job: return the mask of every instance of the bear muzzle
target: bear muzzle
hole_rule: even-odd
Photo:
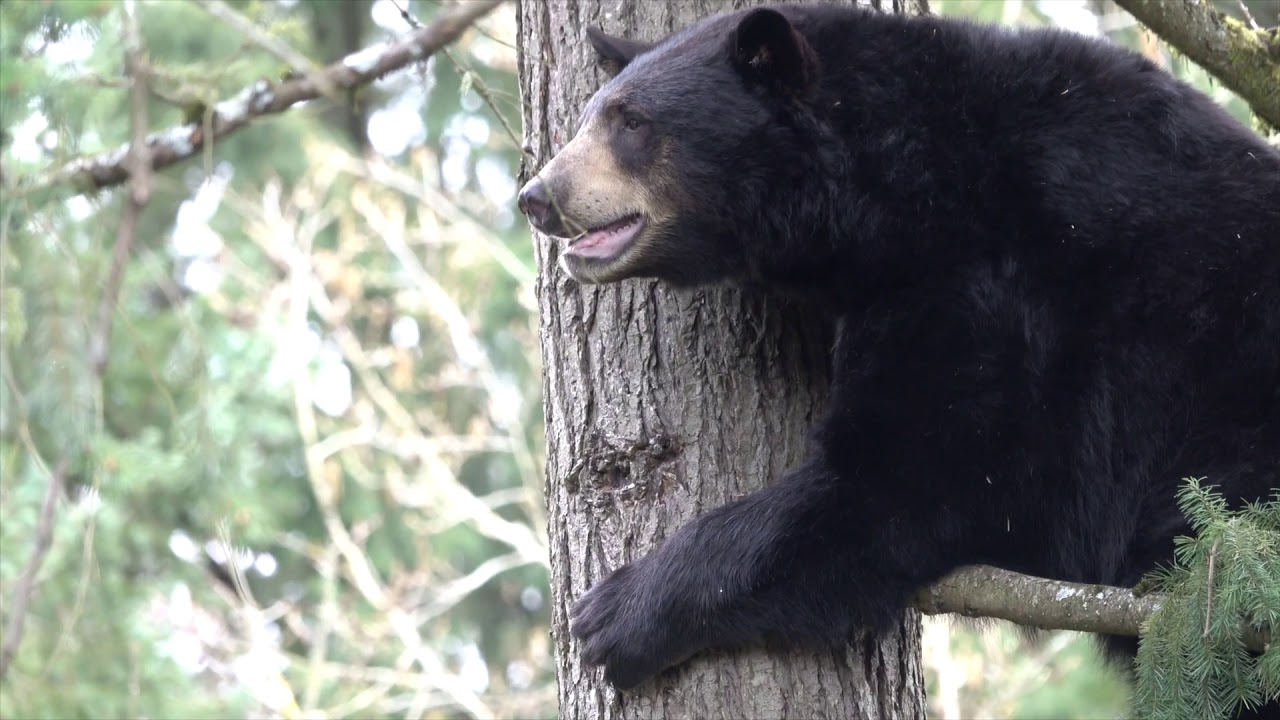
[[[565,229],[559,212],[555,211],[551,197],[541,177],[535,176],[524,187],[519,193],[517,201],[518,209],[526,216],[537,231],[547,235],[562,237],[568,234]]]

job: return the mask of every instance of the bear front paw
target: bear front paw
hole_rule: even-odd
[[[583,661],[588,666],[604,666],[605,679],[617,689],[630,689],[661,671],[682,661],[698,649],[696,639],[688,626],[687,613],[680,612],[670,589],[659,578],[651,577],[646,559],[619,568],[580,598],[570,614],[570,634],[579,640]]]

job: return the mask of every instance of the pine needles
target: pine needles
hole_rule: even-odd
[[[1177,539],[1174,566],[1156,571],[1149,579],[1155,589],[1167,594],[1158,611],[1148,621],[1137,657],[1133,707],[1135,717],[1163,720],[1229,718],[1242,709],[1280,700],[1280,649],[1275,642],[1280,624],[1280,488],[1265,502],[1232,510],[1224,499],[1200,479],[1189,479],[1179,494],[1179,505],[1193,527],[1194,536]],[[1260,656],[1249,646],[1266,648]]]

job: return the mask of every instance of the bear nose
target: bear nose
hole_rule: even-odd
[[[540,231],[545,232],[551,215],[551,205],[546,190],[545,185],[540,178],[535,177],[521,190],[518,196],[518,207],[521,212],[528,217],[533,226]]]

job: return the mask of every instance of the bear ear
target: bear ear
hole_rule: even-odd
[[[746,77],[761,83],[773,91],[784,95],[803,96],[816,85],[818,74],[817,56],[809,44],[784,15],[773,9],[761,8],[747,13],[740,21],[731,39],[731,52],[736,69]]]
[[[597,55],[597,63],[611,77],[615,76],[630,63],[633,58],[651,48],[651,44],[611,36],[594,27],[587,27],[587,33],[589,40]]]

